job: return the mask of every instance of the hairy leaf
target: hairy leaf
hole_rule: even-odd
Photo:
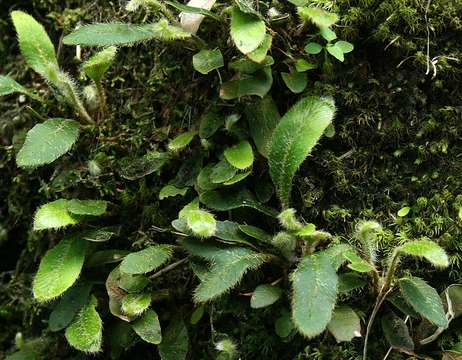
[[[16,93],[20,93],[28,96],[36,100],[41,101],[40,97],[36,94],[30,90],[24,87],[17,82],[15,80],[8,76],[4,76],[0,75],[0,96],[10,95],[11,94]]]
[[[222,54],[219,49],[210,50],[204,49],[199,52],[193,56],[193,66],[195,70],[203,74],[207,74],[212,71],[216,69],[220,68],[224,66],[224,62]]]
[[[59,242],[55,247],[48,251],[42,259],[37,273],[34,279],[33,286],[34,297],[40,301],[46,301],[57,297],[73,285],[79,276],[83,265],[87,243],[76,236],[68,236]]]
[[[260,63],[264,61],[270,48],[271,48],[272,42],[272,36],[266,33],[263,42],[253,51],[247,54],[247,57],[251,60],[257,63]]]
[[[361,337],[361,331],[360,318],[352,308],[343,304],[342,306],[336,307],[332,315],[332,317],[327,327],[329,331],[335,338],[337,342],[347,341],[351,341],[355,337]]]
[[[193,139],[196,134],[195,132],[191,131],[180,134],[180,135],[177,136],[169,142],[168,147],[169,150],[175,152],[180,150],[186,147]]]
[[[445,251],[436,243],[428,239],[422,239],[408,242],[398,248],[398,251],[407,255],[419,257],[423,257],[432,264],[437,267],[441,267],[443,268],[449,266],[449,260],[447,255]]]
[[[239,227],[240,231],[241,231],[247,235],[264,243],[270,243],[271,241],[271,237],[268,233],[261,229],[257,227],[249,225],[239,225]]]
[[[133,294],[128,294],[123,297],[121,304],[121,308],[124,313],[131,317],[137,316],[143,313],[149,306],[151,302],[151,293],[135,293]]]
[[[214,184],[220,184],[233,178],[237,174],[237,169],[233,166],[225,159],[224,159],[214,165],[210,172],[209,177],[210,181]],[[216,187],[210,186],[205,187],[214,189]]]
[[[235,7],[232,9],[231,26],[231,37],[236,46],[243,54],[247,54],[257,49],[264,40],[265,39],[266,29],[264,21],[253,15],[242,12],[239,8]]]
[[[336,300],[337,286],[337,275],[329,257],[322,255],[312,255],[301,260],[296,269],[291,276],[293,290],[292,303],[292,318],[297,329],[306,337],[311,338],[321,333],[329,323],[331,319]]]
[[[398,351],[411,352],[414,350],[414,343],[409,333],[409,331],[404,321],[400,318],[390,311],[382,317],[381,321],[382,327],[385,337],[389,343],[391,347],[398,350]]]
[[[107,202],[102,200],[85,200],[73,199],[68,201],[67,207],[69,212],[75,215],[79,215],[98,216],[102,215],[106,212],[107,206]]]
[[[167,162],[171,157],[166,153],[155,151],[151,151],[141,157],[136,159],[127,159],[121,162],[121,168],[120,173],[123,178],[130,180],[135,180],[143,177],[152,173],[160,170]]]
[[[281,297],[282,293],[281,289],[276,287],[269,284],[258,285],[254,291],[251,298],[251,307],[255,309],[265,307],[271,305],[277,301]]]
[[[191,36],[191,34],[177,27],[170,25],[167,20],[161,20],[156,23],[140,25],[125,23],[101,23],[82,26],[82,27],[70,34],[64,37],[63,42],[67,45],[107,46],[116,45],[121,46],[134,44],[143,41],[154,40],[162,40],[167,41],[172,40],[183,39]]]
[[[435,325],[443,328],[447,327],[448,323],[441,299],[435,289],[430,286],[423,280],[417,277],[407,277],[399,280],[399,284],[401,292],[406,301],[413,307],[415,311]]]
[[[81,233],[81,235],[82,239],[93,242],[104,242],[110,240],[112,236],[118,233],[120,229],[116,227],[102,227],[104,228],[100,228],[88,230]]]
[[[280,119],[280,115],[274,101],[269,95],[260,100],[247,106],[245,111],[251,135],[256,146],[261,155],[268,157],[273,132]]]
[[[165,332],[161,343],[158,348],[161,360],[185,360],[188,352],[188,345],[189,341],[187,329],[182,318],[178,316],[172,319]]]
[[[169,197],[173,197],[179,195],[183,196],[187,194],[188,188],[177,188],[176,186],[168,184],[169,185],[166,185],[160,190],[159,195],[159,199],[162,200]]]
[[[81,351],[89,353],[94,353],[101,350],[102,336],[102,321],[96,309],[97,301],[95,297],[91,296],[90,302],[79,312],[75,320],[65,331],[65,337],[71,346]]]
[[[78,221],[76,217],[69,213],[68,208],[68,200],[64,199],[59,199],[52,202],[42,205],[37,211],[34,218],[34,230],[54,229],[64,227],[70,225],[76,224]]]
[[[75,316],[88,302],[91,289],[91,285],[87,283],[83,283],[83,284],[75,286],[67,290],[54,308],[50,315],[48,323],[51,331],[58,331],[64,329],[71,323]]]
[[[182,243],[188,251],[194,255],[199,256],[211,261],[212,265],[210,269],[205,275],[200,284],[196,289],[194,295],[194,300],[199,303],[209,301],[219,296],[233,288],[249,270],[255,270],[268,260],[268,255],[257,253],[249,249],[240,247],[235,247],[221,248],[206,244],[199,244],[192,241],[184,241]]]
[[[117,51],[117,47],[111,46],[97,53],[88,59],[83,65],[83,69],[86,75],[90,78],[96,83],[100,82],[102,78],[113,62],[115,58]]]
[[[363,287],[367,282],[365,278],[362,275],[355,272],[346,272],[348,273],[343,273],[339,275],[338,290],[339,293],[346,293],[351,291],[355,289]]]
[[[79,135],[79,123],[73,120],[57,118],[47,120],[44,122],[36,125],[28,132],[23,146],[17,155],[16,160],[19,167],[35,167],[51,163],[63,155],[70,150],[76,141]]]
[[[12,11],[11,16],[12,20],[17,32],[20,49],[22,54],[31,68],[45,78],[53,82],[52,80],[58,71],[58,64],[54,47],[43,26],[36,21],[33,17],[21,11]]]
[[[226,186],[233,185],[243,180],[249,176],[251,174],[252,170],[248,170],[248,171],[240,173],[238,173],[230,179],[222,183]]]
[[[171,258],[173,254],[173,250],[172,246],[168,245],[154,245],[156,246],[151,246],[143,250],[129,254],[123,260],[120,266],[121,271],[127,274],[143,274],[157,269]]]
[[[161,329],[157,313],[152,310],[147,310],[141,317],[132,323],[132,327],[135,332],[145,341],[149,343],[156,344],[160,344],[162,340]]]
[[[277,193],[284,207],[288,207],[293,178],[297,170],[319,140],[327,127],[331,123],[335,113],[335,107],[332,100],[325,98],[311,96],[303,99],[298,102],[282,117],[275,130],[272,139],[269,156],[270,174],[275,185]]]
[[[187,212],[186,217],[187,224],[190,230],[196,235],[200,237],[209,237],[214,235],[216,231],[216,221],[213,216],[213,215],[203,210],[191,210]]]
[[[242,170],[249,168],[253,164],[254,158],[253,151],[251,146],[249,142],[244,140],[231,147],[227,148],[224,152],[224,156],[229,163],[236,168]]]
[[[299,7],[298,12],[299,16],[305,21],[311,21],[320,28],[325,28],[330,26],[337,22],[338,17],[335,13],[331,13],[324,10],[320,8],[314,7]]]

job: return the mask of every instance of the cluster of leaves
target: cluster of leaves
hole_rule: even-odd
[[[406,305],[414,310],[414,319],[426,318],[437,327],[436,333],[447,327],[450,310],[422,280],[407,276],[395,281],[396,265],[403,254],[423,257],[440,267],[447,266],[444,251],[423,239],[417,245],[410,240],[392,251],[383,275],[370,251],[371,243],[351,248],[332,239],[331,235],[297,219],[289,206],[293,179],[296,171],[322,135],[333,136],[334,104],[329,97],[307,94],[280,117],[278,107],[268,94],[274,81],[272,68],[278,65],[270,56],[273,46],[274,11],[259,11],[246,2],[236,1],[231,8],[207,11],[166,3],[176,9],[208,17],[212,20],[230,18],[230,35],[240,54],[227,61],[231,80],[220,84],[219,99],[202,117],[200,123],[170,140],[162,151],[162,145],[140,158],[133,158],[123,164],[119,175],[130,181],[141,181],[155,173],[167,173],[171,166],[178,175],[164,183],[158,194],[163,203],[181,203],[177,196],[183,196],[187,204],[173,222],[164,245],[149,243],[143,250],[131,253],[111,249],[99,253],[86,243],[107,241],[117,232],[115,228],[91,227],[67,236],[45,255],[34,281],[34,294],[38,300],[49,300],[64,293],[48,322],[56,331],[64,329],[68,342],[80,351],[95,352],[101,348],[102,325],[96,307],[107,296],[98,296],[97,287],[93,285],[93,296],[87,282],[91,276],[89,269],[123,260],[107,277],[106,286],[110,312],[121,320],[121,328],[135,333],[146,342],[158,344],[161,358],[170,358],[169,346],[182,348],[178,356],[187,356],[186,329],[182,321],[174,318],[166,332],[161,330],[157,313],[150,306],[156,295],[151,283],[172,268],[188,263],[200,282],[194,293],[194,302],[203,303],[215,299],[237,285],[247,272],[269,264],[273,274],[252,292],[250,307],[260,308],[272,305],[284,299],[291,299],[292,305],[275,323],[275,332],[284,339],[297,331],[310,338],[327,328],[338,341],[348,341],[362,333],[358,311],[349,304],[336,304],[338,295],[359,288],[350,284],[370,278],[379,300],[391,289],[400,288]],[[352,48],[347,43],[335,40],[331,27],[338,19],[334,14],[293,1],[304,27],[315,25],[317,39],[306,43],[296,58],[288,57],[290,72],[280,72],[282,81],[292,93],[302,93],[308,86],[306,71],[321,67],[327,71],[330,63],[327,56],[316,64],[311,63],[322,50],[340,61]],[[80,125],[74,120],[53,119],[43,121],[30,131],[17,157],[18,166],[33,167],[51,163],[68,151],[78,139]],[[189,38],[190,34],[161,20],[149,25],[117,24],[87,25],[64,39],[67,44],[109,46],[121,46],[151,39]],[[77,91],[69,90],[68,76],[58,71],[61,80],[53,84],[54,73],[44,75],[31,64],[76,110],[83,122],[90,123],[85,113],[95,116],[101,124],[108,115],[100,80],[115,55],[115,48],[108,47],[85,63],[82,69],[93,82],[98,108],[81,111]],[[75,200],[60,199],[44,205],[37,211],[34,226],[36,230],[82,224],[106,212],[106,203],[94,200]],[[384,332],[392,347],[408,353],[415,351],[401,318],[389,314],[382,321]],[[221,50],[202,48],[192,58],[193,68],[203,75],[224,67],[225,61]],[[137,10],[134,3],[161,11],[168,20],[173,15],[158,1],[131,1],[129,10]],[[220,341],[215,344],[223,358],[236,356],[238,350],[232,342]],[[34,93],[7,79],[4,93],[18,92],[35,97]],[[159,269],[173,258],[173,250],[180,254],[186,251],[192,255]],[[193,313],[195,322],[200,321],[209,305],[199,305]],[[394,322],[401,332],[397,340],[386,326]],[[239,100],[230,113],[219,101]],[[285,210],[279,214],[270,179]],[[56,326],[56,308],[69,319]],[[54,69],[54,61],[49,58],[38,62]],[[421,300],[430,295],[434,307],[425,306]],[[344,273],[346,261],[347,268],[362,274],[359,281],[356,273]],[[282,228],[279,232],[274,219],[278,214]],[[72,310],[67,309],[76,297],[80,299]],[[171,244],[177,236],[184,239],[176,246]],[[265,223],[258,228],[248,224]],[[261,100],[253,100],[249,96],[260,96]],[[320,38],[328,42],[323,48]]]

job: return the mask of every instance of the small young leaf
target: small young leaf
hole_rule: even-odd
[[[247,106],[245,111],[251,135],[256,146],[261,155],[268,157],[272,134],[280,119],[280,115],[274,101],[269,95],[260,100]]]
[[[294,93],[297,94],[303,92],[307,86],[308,80],[306,73],[292,72],[290,73],[282,72],[281,75],[282,78],[287,87]]]
[[[399,285],[403,296],[408,303],[422,316],[438,327],[446,328],[448,324],[443,305],[441,299],[435,289],[430,286],[422,279],[415,277],[410,277],[406,278],[399,279]]]
[[[12,20],[17,32],[20,49],[22,54],[31,68],[46,79],[50,79],[52,75],[57,73],[58,69],[58,64],[54,47],[43,26],[36,21],[33,17],[21,11],[12,11],[11,16]]]
[[[295,63],[295,67],[297,72],[305,72],[309,70],[316,69],[317,67],[317,65],[316,64],[312,64],[307,61],[304,59],[298,59]]]
[[[265,37],[262,43],[253,51],[247,54],[247,57],[251,60],[257,63],[263,63],[265,59],[268,52],[271,47],[272,41],[272,36],[268,34],[265,34]]]
[[[173,197],[178,195],[185,196],[188,190],[188,188],[178,188],[175,186],[170,184],[165,186],[160,190],[159,195],[159,199],[162,200],[169,197]]]
[[[374,271],[374,267],[365,260],[356,254],[354,250],[350,249],[351,250],[347,251],[343,254],[346,260],[347,259],[350,263],[349,265],[348,263],[348,268],[361,273]]]
[[[161,343],[158,348],[161,360],[185,360],[187,356],[188,352],[188,345],[189,341],[187,329],[182,318],[181,317],[177,317],[172,319],[165,332]]]
[[[254,291],[251,298],[251,307],[255,309],[262,308],[271,305],[277,301],[281,297],[282,293],[281,289],[276,287],[269,284],[258,285]]]
[[[334,57],[338,60],[342,62],[344,61],[344,54],[341,47],[337,45],[337,43],[333,45],[332,44],[328,44],[326,47],[326,50]]]
[[[321,27],[320,30],[320,34],[325,40],[329,42],[335,40],[337,37],[336,33],[331,29],[328,27]]]
[[[283,117],[275,129],[272,139],[269,156],[270,174],[275,185],[277,193],[284,207],[288,207],[293,178],[298,168],[319,140],[328,125],[331,123],[335,113],[335,107],[332,100],[319,97],[306,97],[295,104]]]
[[[169,142],[168,147],[169,150],[175,152],[180,150],[186,147],[193,139],[196,134],[195,132],[191,131],[190,132],[186,132],[181,134],[177,136]]]
[[[127,274],[143,274],[155,270],[169,260],[172,256],[173,251],[172,246],[168,245],[154,245],[156,246],[151,246],[143,250],[129,254],[123,260],[120,266],[121,271]]]
[[[88,302],[91,289],[91,284],[84,283],[73,287],[67,290],[54,308],[50,314],[48,322],[50,330],[54,332],[64,329],[71,323],[75,316]]]
[[[144,315],[132,323],[132,327],[135,332],[145,341],[149,343],[156,344],[160,344],[162,340],[161,329],[157,313],[152,310],[147,310]]]
[[[79,215],[98,216],[102,215],[106,212],[107,206],[107,202],[102,200],[83,200],[73,199],[68,201],[67,209],[71,213],[75,215]]]
[[[293,289],[292,306],[292,318],[297,329],[306,337],[311,338],[321,333],[330,322],[337,295],[337,274],[329,258],[325,255],[314,255],[304,258],[300,261],[296,269],[291,275]]]
[[[107,46],[117,45],[121,46],[134,44],[142,41],[155,40],[153,39],[167,41],[172,40],[183,39],[191,36],[191,34],[177,27],[170,25],[167,20],[163,19],[156,23],[140,25],[125,23],[103,23],[87,25],[83,26],[72,33],[64,37],[63,42],[67,45]]]
[[[148,308],[151,302],[151,293],[135,293],[133,294],[128,294],[122,298],[121,308],[124,313],[131,317],[140,315]]]
[[[225,100],[230,100],[246,96],[254,95],[263,98],[268,93],[271,88],[273,81],[271,70],[272,69],[268,66],[250,75],[242,75],[239,79],[228,81],[222,84],[220,91],[220,97]]]
[[[347,341],[351,341],[355,337],[361,337],[361,331],[360,318],[353,309],[346,305],[342,305],[335,308],[331,320],[327,326],[328,330],[333,335],[337,342]]]
[[[33,289],[34,297],[39,301],[47,301],[56,298],[73,285],[79,276],[84,262],[85,254],[87,243],[78,237],[74,236],[68,236],[62,240],[53,248],[48,251],[42,259],[37,273],[33,282]]]
[[[331,13],[324,10],[320,8],[314,7],[299,7],[298,12],[299,16],[305,21],[311,21],[320,28],[329,27],[338,21],[338,17],[335,13]]]
[[[212,50],[208,50],[204,49],[198,53],[193,56],[193,66],[195,70],[203,74],[207,74],[212,71],[216,69],[220,68],[224,66],[224,62],[222,54],[219,49]]]
[[[216,221],[213,216],[213,215],[203,210],[189,210],[186,215],[187,224],[191,231],[196,235],[200,237],[210,237],[214,235],[216,231]]]
[[[398,248],[398,251],[407,255],[415,256],[424,258],[435,266],[443,268],[449,266],[449,261],[448,257],[446,253],[439,245],[432,241],[427,239],[422,239],[408,242]]]
[[[117,52],[117,47],[111,46],[97,53],[88,59],[82,66],[84,71],[86,75],[96,83],[100,82],[102,78],[113,62]]]
[[[58,200],[42,205],[37,211],[34,217],[34,230],[55,229],[75,224],[78,222],[77,218],[71,214],[68,210],[68,205],[69,201],[65,199],[58,199]]]
[[[349,43],[350,42],[339,40],[341,41],[336,42],[336,44],[335,45],[341,49],[344,54],[353,51],[354,47],[353,44]]]
[[[16,160],[19,167],[35,167],[51,163],[63,155],[70,150],[76,141],[79,135],[79,123],[73,120],[57,118],[47,120],[40,124],[35,125],[27,134],[26,139],[23,146],[17,155]]]
[[[414,351],[414,343],[409,333],[409,331],[404,321],[400,318],[390,311],[382,317],[381,321],[382,327],[385,337],[389,343],[391,347],[399,351],[410,352]]]
[[[318,54],[322,51],[323,47],[319,44],[314,42],[310,42],[305,46],[304,51],[309,54]]]
[[[400,217],[405,217],[410,212],[411,208],[407,206],[402,208],[398,211],[397,215]]]
[[[235,7],[232,9],[231,24],[231,37],[239,50],[244,54],[248,54],[255,50],[261,45],[265,38],[266,29],[264,21],[253,15],[242,12],[239,8]]]
[[[224,151],[224,155],[227,161],[233,166],[238,169],[243,170],[249,168],[253,164],[254,158],[253,151],[251,146],[249,142],[244,140],[233,146],[228,148]]]
[[[97,301],[95,297],[91,296],[90,302],[79,312],[75,320],[65,331],[65,337],[71,346],[81,351],[88,353],[94,353],[101,350],[102,336],[102,321],[96,309]]]
[[[13,79],[7,76],[4,76],[0,75],[0,96],[11,95],[9,94],[20,93],[26,95],[36,100],[41,101],[40,97],[31,91],[27,89],[18,83]]]

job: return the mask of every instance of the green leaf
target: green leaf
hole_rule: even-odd
[[[234,244],[238,243],[239,244],[249,244],[248,239],[239,229],[239,224],[231,221],[226,220],[224,221],[217,221],[217,228],[216,232],[214,236],[224,242]]]
[[[129,316],[133,317],[142,314],[149,306],[151,302],[151,293],[135,293],[133,294],[128,294],[123,297],[121,304],[121,308],[123,312]]]
[[[75,224],[78,222],[77,218],[68,212],[68,200],[62,199],[58,199],[58,200],[45,204],[40,207],[35,214],[34,221],[34,230],[55,229]]]
[[[271,305],[277,301],[281,297],[282,293],[281,289],[276,287],[269,284],[258,285],[254,291],[251,298],[251,307],[255,309],[262,308]]]
[[[102,215],[106,212],[107,206],[107,202],[102,200],[83,200],[73,199],[68,201],[67,209],[71,213],[75,215],[79,215],[98,216]]]
[[[85,62],[82,67],[86,75],[96,83],[100,82],[102,78],[112,64],[115,58],[117,51],[117,47],[111,46],[95,54],[86,61]]]
[[[102,322],[97,310],[96,312],[97,301],[95,297],[91,296],[89,303],[80,311],[72,324],[65,330],[65,337],[71,346],[81,351],[88,353],[94,353],[101,350],[102,336]]]
[[[297,329],[305,336],[309,338],[316,336],[322,332],[330,322],[337,295],[337,274],[329,258],[324,255],[317,255],[303,258],[299,263],[295,271],[291,274],[291,278],[293,290],[292,303],[292,318]]]
[[[226,159],[223,159],[214,166],[213,167],[210,172],[209,177],[210,181],[214,184],[220,184],[231,179],[236,175],[237,171],[237,169],[230,164]]]
[[[129,254],[123,260],[120,266],[121,271],[127,274],[143,274],[157,269],[171,258],[173,254],[173,249],[171,245],[154,245],[156,246],[151,246],[143,250]]]
[[[205,312],[205,306],[203,305],[199,305],[194,311],[191,315],[190,321],[191,325],[196,325],[202,318]]]
[[[219,128],[223,126],[224,122],[224,116],[215,111],[209,111],[202,117],[199,130],[199,135],[201,139],[207,139],[214,135]]]
[[[58,72],[58,64],[54,47],[43,26],[36,21],[33,17],[21,11],[14,11],[10,14],[17,33],[20,49],[22,54],[31,68],[46,79],[52,78]]]
[[[407,206],[402,208],[398,211],[397,215],[400,217],[404,217],[409,214],[409,213],[411,209],[411,208]]]
[[[272,43],[272,36],[268,34],[265,34],[265,37],[262,43],[253,51],[247,54],[247,57],[251,60],[257,63],[263,63],[265,59],[268,52],[271,47]]]
[[[246,107],[245,112],[249,126],[251,136],[260,154],[267,158],[271,141],[272,134],[280,119],[280,115],[273,99],[269,96],[265,96],[264,98],[254,103],[250,104]]]
[[[230,179],[224,182],[223,181],[223,185],[228,186],[233,185],[243,180],[249,176],[252,172],[253,171],[249,170],[248,171],[240,173],[237,174]]]
[[[338,60],[342,62],[344,61],[344,54],[341,47],[337,45],[337,43],[333,45],[332,44],[328,44],[326,47],[326,50],[334,57]]]
[[[268,260],[268,255],[258,253],[246,248],[238,247],[234,247],[220,248],[212,245],[194,242],[195,241],[183,241],[182,245],[193,255],[202,257],[210,261],[212,265],[210,269],[205,275],[200,284],[196,289],[194,293],[194,300],[198,303],[204,302],[212,300],[233,288],[249,270],[255,270]]]
[[[44,122],[36,125],[28,132],[23,146],[17,155],[16,160],[19,167],[35,167],[44,165],[52,162],[60,157],[70,150],[76,141],[79,135],[79,123],[73,120],[57,118],[47,120]]]
[[[383,331],[386,338],[391,347],[399,351],[408,352],[412,352],[414,349],[414,343],[409,333],[409,331],[404,321],[400,318],[390,311],[382,317],[381,322]]]
[[[336,33],[331,29],[328,27],[321,27],[320,30],[320,34],[325,40],[329,42],[335,40],[337,37]]]
[[[20,93],[26,95],[36,100],[41,101],[40,97],[31,91],[27,89],[21,85],[13,79],[8,76],[4,76],[0,75],[0,96],[11,95],[9,94]]]
[[[355,271],[362,273],[374,271],[374,267],[365,260],[358,256],[354,251],[355,250],[349,249],[351,250],[347,251],[343,254],[346,260],[347,259],[350,263],[349,265],[348,263],[348,269],[349,268]]]
[[[163,19],[155,23],[141,25],[125,23],[100,23],[82,26],[77,30],[70,34],[64,37],[63,42],[67,45],[107,46],[117,45],[120,46],[131,45],[142,41],[155,40],[161,40],[166,41],[184,39],[191,36],[191,34],[177,27],[170,25],[167,20]]]
[[[447,296],[449,297],[451,304],[450,304],[455,317],[462,315],[462,285],[456,284],[451,284],[446,290]]]
[[[161,360],[185,360],[188,352],[188,345],[189,341],[187,329],[182,318],[180,317],[176,317],[171,321],[166,330],[162,341],[158,348]]]
[[[210,237],[214,235],[216,231],[216,221],[213,216],[213,215],[203,210],[189,210],[186,215],[187,224],[191,231],[196,235],[200,237]]]
[[[124,250],[109,249],[109,250],[96,251],[89,256],[87,262],[86,260],[85,266],[89,268],[109,264],[119,262],[127,255],[131,252]]]
[[[426,258],[425,259],[435,266],[443,268],[449,266],[449,260],[447,255],[445,251],[439,245],[432,241],[427,239],[422,239],[408,242],[398,248],[397,250],[402,253],[413,256]]]
[[[262,62],[258,63],[252,61],[247,58],[240,58],[236,60],[229,63],[228,68],[237,72],[244,74],[252,74],[259,70],[263,69],[270,66],[274,64],[274,59],[270,56],[266,56]]]
[[[186,147],[193,139],[196,134],[195,132],[191,131],[190,132],[186,132],[181,134],[177,136],[169,142],[168,147],[169,150],[175,152],[180,150]]]
[[[199,52],[193,56],[193,66],[195,70],[203,74],[207,74],[212,71],[216,69],[220,68],[224,66],[224,62],[222,54],[219,49],[209,50],[204,49]]]
[[[304,98],[295,104],[282,118],[275,130],[272,139],[269,156],[270,174],[275,185],[277,193],[284,207],[288,207],[293,178],[298,168],[317,143],[327,127],[331,123],[335,113],[335,107],[332,100],[325,98],[311,96]]]
[[[298,59],[295,63],[295,67],[298,73],[299,72],[305,72],[309,70],[316,69],[317,67],[317,65],[316,64],[312,64],[307,61],[304,59]]]
[[[257,227],[249,225],[239,225],[239,230],[243,232],[245,234],[264,243],[270,243],[272,238],[271,237],[268,233],[261,229]]]
[[[281,72],[281,76],[283,80],[286,85],[293,93],[297,94],[303,92],[307,86],[308,80],[306,73],[292,72],[291,73]]]
[[[229,163],[236,168],[242,170],[249,168],[253,164],[254,158],[253,152],[252,148],[250,144],[247,140],[243,140],[235,145],[226,149],[224,152],[224,156]]]
[[[319,44],[314,42],[310,42],[305,46],[304,51],[309,54],[318,54],[322,51],[323,47]]]
[[[265,39],[266,29],[264,21],[253,15],[243,12],[235,6],[232,10],[231,19],[231,38],[239,50],[244,54],[250,53],[259,47]]]
[[[157,313],[152,310],[147,310],[144,315],[132,323],[132,327],[135,332],[145,341],[152,344],[160,344],[162,340],[161,329]]]
[[[152,173],[160,170],[167,162],[171,157],[166,153],[155,151],[151,151],[141,157],[136,159],[127,159],[121,162],[121,166],[120,175],[124,178],[130,180],[135,180],[143,177]]]
[[[220,211],[226,211],[242,207],[251,207],[271,217],[275,217],[279,214],[275,210],[258,202],[250,191],[246,189],[242,189],[236,192],[235,190],[209,191],[200,194],[200,201],[209,208]]]
[[[50,314],[48,322],[50,330],[54,332],[64,329],[71,323],[75,316],[88,302],[90,296],[91,284],[83,283],[67,290],[54,308]]]
[[[338,21],[338,17],[335,13],[331,13],[324,10],[320,8],[314,7],[298,7],[298,13],[301,19],[305,21],[311,21],[320,28],[329,27],[334,24]]]
[[[112,236],[118,233],[120,229],[116,227],[104,227],[102,228],[98,228],[85,231],[83,231],[80,235],[82,239],[93,242],[104,242],[110,240]]]
[[[34,297],[39,301],[47,301],[56,298],[73,285],[79,276],[83,266],[87,244],[88,243],[75,236],[68,236],[59,242],[56,246],[49,250],[41,260],[39,268],[33,282],[33,289]]]
[[[162,200],[169,197],[174,197],[178,195],[185,196],[188,190],[188,188],[177,188],[176,186],[168,184],[169,185],[166,185],[160,190],[159,195],[159,199]]]
[[[286,338],[287,337],[291,334],[295,327],[289,312],[286,312],[275,321],[275,331],[278,336],[282,338]]]
[[[348,306],[344,305],[336,307],[332,315],[332,318],[327,327],[330,333],[333,335],[337,342],[350,341],[355,337],[361,337],[361,331],[360,318],[353,309]]]
[[[217,15],[206,9],[199,7],[190,6],[176,2],[177,1],[163,1],[167,4],[183,12],[183,13],[187,13],[198,14],[210,17],[211,18],[218,21],[222,21],[220,17]]]
[[[335,270],[337,270],[344,264],[346,260],[344,256],[344,253],[350,250],[352,246],[345,244],[338,244],[329,247],[323,251],[323,254],[330,258],[332,264]]]
[[[336,44],[335,45],[341,49],[344,54],[353,51],[354,47],[353,44],[349,43],[350,42],[339,40],[341,41],[336,42]]]
[[[250,75],[242,75],[239,79],[228,81],[222,84],[220,91],[220,97],[225,100],[229,100],[236,99],[241,97],[254,95],[263,98],[268,93],[271,88],[273,81],[271,70],[269,66],[268,66]]]
[[[363,276],[355,272],[346,272],[348,273],[343,273],[339,275],[338,280],[339,280],[338,287],[338,292],[341,293],[347,293],[355,289],[357,289],[363,287],[367,283]]]
[[[448,324],[443,305],[441,299],[435,289],[430,286],[423,280],[417,277],[407,277],[399,280],[399,284],[401,292],[406,301],[413,307],[415,311],[435,325],[439,327],[446,328]]]
[[[301,237],[310,236],[316,231],[316,227],[314,224],[310,223],[305,225],[301,228],[301,229],[297,231],[296,235]]]

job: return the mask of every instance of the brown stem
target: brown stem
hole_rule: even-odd
[[[169,265],[150,276],[149,278],[152,280],[158,277],[171,270],[172,270],[186,262],[189,258],[190,257],[187,257],[180,260]]]

